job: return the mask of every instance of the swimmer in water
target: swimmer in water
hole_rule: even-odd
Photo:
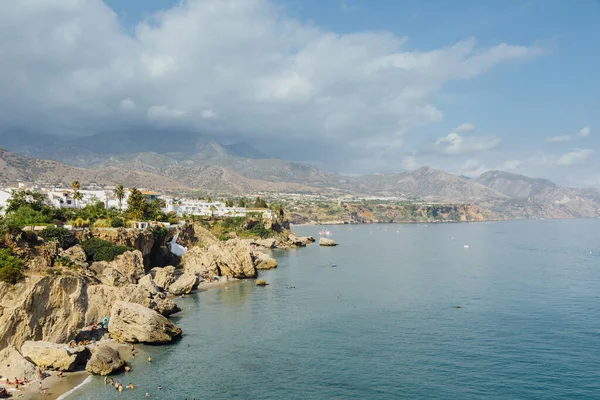
[[[148,357],[148,362],[151,362],[152,360],[152,358],[150,357]]]

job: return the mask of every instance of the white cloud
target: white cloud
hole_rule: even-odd
[[[136,109],[136,105],[135,102],[128,98],[121,100],[121,102],[119,104],[119,108],[123,111],[132,111]]]
[[[553,143],[557,143],[569,141],[571,140],[571,136],[567,135],[561,135],[563,136],[558,136],[552,137],[547,139],[548,142]]]
[[[341,159],[373,159],[372,145],[387,143],[387,160],[396,160],[394,151],[403,143],[399,138],[417,128],[439,121],[443,114],[432,102],[448,82],[477,77],[496,65],[515,60],[526,60],[544,53],[541,48],[502,43],[488,47],[478,47],[474,38],[468,38],[447,47],[425,50],[408,46],[408,40],[388,32],[360,32],[340,34],[288,17],[276,3],[265,0],[188,0],[155,15],[137,26],[133,35],[128,35],[119,24],[118,16],[101,1],[72,0],[68,1],[19,0],[2,2],[0,16],[0,99],[8,99],[0,109],[0,131],[5,127],[72,133],[120,129],[125,117],[128,124],[154,122],[182,124],[206,133],[228,132],[240,139],[250,138],[268,144],[276,141],[289,153],[301,148],[314,151],[308,158],[330,159],[331,153],[316,154],[313,141],[335,148]],[[500,141],[495,138],[462,139],[459,135],[445,143],[445,153],[455,154],[492,148]],[[282,139],[292,145],[282,146]]]
[[[464,137],[455,132],[452,132],[446,136],[438,139],[435,143],[436,148],[443,153],[447,155],[459,155],[476,153],[493,149],[502,141],[498,138],[493,136],[479,137]]]
[[[475,131],[476,127],[477,126],[471,123],[464,123],[454,129],[454,132],[459,133],[469,133]]]
[[[577,138],[577,137],[584,138],[588,137],[589,136],[591,132],[591,128],[589,127],[583,127],[578,133],[571,135],[566,135],[551,137],[545,140],[548,142],[553,143],[558,143],[570,141]]]
[[[559,166],[570,166],[582,163],[588,159],[593,152],[591,149],[577,149],[561,155],[554,159],[554,163]]]
[[[578,136],[583,137],[587,137],[589,136],[591,132],[591,128],[589,127],[584,127],[578,132]]]

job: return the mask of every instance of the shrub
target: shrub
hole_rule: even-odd
[[[21,280],[24,276],[23,270],[25,265],[24,261],[18,257],[12,255],[10,249],[5,248],[0,250],[0,281],[6,282],[12,284],[14,284]]]
[[[119,217],[116,217],[111,220],[111,227],[116,228],[123,227],[124,225],[124,221],[123,219]]]
[[[77,219],[70,221],[68,221],[67,225],[71,225],[76,228],[81,228],[88,227],[90,224],[90,220],[88,219],[83,219],[79,217]]]
[[[75,236],[72,232],[68,230],[63,227],[48,227],[38,234],[38,235],[47,241],[54,241],[58,242],[59,246],[64,249],[69,248],[77,244],[77,240]]]
[[[123,253],[132,249],[126,246],[120,246],[98,238],[91,238],[81,243],[83,249],[88,257],[88,261],[111,261]]]
[[[111,221],[107,219],[98,219],[93,223],[93,227],[102,228],[107,228],[111,227]]]
[[[72,268],[75,267],[75,264],[69,257],[65,256],[61,256],[56,259],[56,261],[57,263],[63,266],[68,268]]]

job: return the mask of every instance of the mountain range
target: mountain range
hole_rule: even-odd
[[[374,174],[351,177],[323,171],[313,166],[268,157],[259,149],[246,142],[220,143],[216,139],[184,131],[132,130],[130,131],[106,132],[84,137],[64,138],[13,131],[6,131],[0,134],[0,146],[8,150],[0,150],[0,184],[17,181],[34,181],[67,185],[74,180],[101,185],[123,184],[127,186],[145,187],[167,192],[198,191],[226,194],[249,194],[259,192],[312,193],[326,195],[390,196],[432,202],[473,203],[489,209],[501,218],[543,217],[548,218],[595,217],[600,209],[600,191],[593,189],[579,189],[563,187],[548,180],[499,171],[489,171],[474,179],[453,175],[427,166],[411,172]]]

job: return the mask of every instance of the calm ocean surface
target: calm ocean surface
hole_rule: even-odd
[[[340,247],[323,249],[314,244],[305,249],[274,252],[280,264],[278,269],[260,274],[271,284],[263,289],[250,282],[242,282],[179,299],[183,310],[174,321],[185,331],[182,340],[168,346],[137,346],[141,351],[132,364],[132,373],[116,377],[122,384],[134,383],[136,389],[119,393],[96,378],[67,398],[72,399],[141,399],[147,391],[153,399],[555,399],[600,399],[600,220],[577,220],[569,221],[520,221],[466,224],[329,226]],[[317,236],[321,227],[297,227],[296,233]],[[150,354],[153,359],[151,365],[145,360]]]

